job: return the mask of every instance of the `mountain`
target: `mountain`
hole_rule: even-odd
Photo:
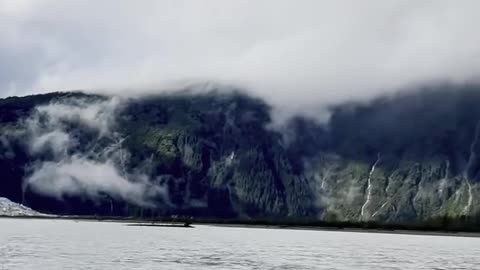
[[[296,116],[284,123],[272,123],[272,108],[262,100],[236,91],[213,90],[208,92],[188,91],[134,98],[124,98],[78,93],[57,93],[0,99],[0,195],[42,212],[57,214],[140,216],[181,215],[220,218],[262,218],[340,221],[414,222],[440,218],[458,218],[477,216],[479,195],[478,183],[479,177],[480,87],[443,85],[375,99],[367,102],[337,104],[329,108],[330,119],[326,122],[302,116]]]

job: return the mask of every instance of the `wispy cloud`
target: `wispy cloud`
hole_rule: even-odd
[[[37,107],[32,115],[24,121],[26,131],[24,135],[34,161],[30,167],[31,172],[24,181],[24,189],[29,188],[35,192],[61,199],[65,196],[78,196],[98,200],[106,196],[146,207],[157,207],[158,199],[168,203],[168,195],[165,189],[151,180],[147,174],[141,170],[128,171],[126,163],[130,153],[122,146],[123,138],[113,130],[116,114],[122,103],[118,98],[114,98],[103,100],[90,100],[79,98],[68,98],[64,100]],[[92,142],[87,142],[87,146],[80,146],[80,140],[85,140],[84,134],[79,134],[68,127],[73,124],[82,126],[93,133]],[[102,145],[97,142],[103,140]]]

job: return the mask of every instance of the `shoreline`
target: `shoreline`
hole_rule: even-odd
[[[391,230],[387,229],[375,229],[353,228],[336,228],[332,227],[310,226],[294,226],[272,225],[256,225],[234,224],[218,224],[214,223],[206,224],[202,224],[198,223],[198,225],[204,225],[216,227],[238,228],[255,229],[266,229],[289,230],[303,230],[312,231],[335,232],[362,233],[396,234],[405,235],[432,236],[440,236],[463,237],[480,238],[480,232],[471,232],[449,231],[431,231],[396,229]]]
[[[237,221],[232,222],[224,221],[194,220],[158,219],[155,220],[115,217],[74,216],[0,216],[0,219],[18,219],[57,220],[65,220],[81,222],[105,222],[120,223],[129,226],[159,227],[160,228],[177,227],[193,228],[197,225],[202,226],[233,228],[258,229],[295,230],[321,231],[328,232],[374,233],[389,234],[428,236],[472,237],[473,238],[480,238],[480,231],[443,230],[441,229],[430,230],[426,229],[411,229],[395,228],[394,224],[391,229],[381,225],[368,227],[353,226],[349,227],[328,225],[302,224],[293,224],[271,223],[267,224]],[[188,227],[183,225],[188,223]]]

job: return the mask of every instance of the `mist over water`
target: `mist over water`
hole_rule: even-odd
[[[436,236],[315,231],[271,229],[233,228],[206,226],[196,226],[192,229],[125,226],[119,223],[83,222],[51,220],[30,220],[0,219],[0,269],[165,269],[363,269],[475,269],[480,263],[480,238]]]

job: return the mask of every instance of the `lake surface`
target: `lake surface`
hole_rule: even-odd
[[[0,219],[0,269],[176,269],[424,269],[480,269],[480,238],[367,233],[338,232],[249,228],[237,228],[206,226],[195,226],[195,228],[171,228],[126,226],[120,223],[96,222],[80,222],[65,220],[34,220]]]

